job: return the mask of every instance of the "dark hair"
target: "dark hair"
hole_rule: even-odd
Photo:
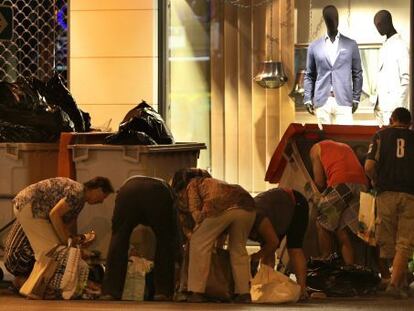
[[[403,107],[397,107],[392,113],[391,118],[395,121],[399,122],[403,124],[408,125],[410,124],[412,119],[411,114],[409,110]]]
[[[179,170],[175,173],[171,183],[171,185],[173,189],[176,193],[178,193],[185,188],[186,188],[191,179],[198,177],[212,177],[208,172],[207,170],[196,168],[185,168]]]
[[[85,188],[88,189],[95,189],[100,188],[105,194],[109,194],[114,192],[114,189],[109,179],[105,177],[98,176],[84,183]]]

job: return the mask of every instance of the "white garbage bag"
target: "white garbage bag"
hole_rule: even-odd
[[[296,302],[299,300],[301,292],[301,287],[287,276],[277,271],[274,271],[271,267],[262,264],[259,269],[259,270],[251,282],[251,297],[253,302],[258,303],[277,303]]]
[[[144,300],[145,286],[145,275],[151,270],[153,266],[153,262],[140,257],[134,256],[130,256],[128,266],[122,298],[122,300],[142,301]]]

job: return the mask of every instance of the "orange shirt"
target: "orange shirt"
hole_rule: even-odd
[[[351,147],[346,144],[337,142],[330,140],[326,140],[319,142],[320,148],[320,159],[325,172],[328,186],[334,186],[341,183],[351,183],[367,185],[368,183],[364,170]]]

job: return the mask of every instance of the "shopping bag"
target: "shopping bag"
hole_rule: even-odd
[[[70,240],[67,246],[62,245],[57,248],[53,255],[57,264],[56,270],[47,288],[47,299],[70,299],[77,298],[82,295],[84,289],[85,289],[89,272],[89,268],[86,262],[81,257],[81,250],[77,247],[71,247],[71,242]]]
[[[69,245],[68,257],[64,274],[63,274],[61,283],[62,297],[65,299],[70,299],[74,295],[78,285],[79,263],[81,259],[81,253],[80,248],[76,247],[72,247]]]
[[[301,292],[301,287],[287,276],[279,272],[274,270],[270,267],[262,264],[259,269],[259,270],[251,282],[251,296],[252,302],[259,303],[277,303],[296,302],[299,300]]]
[[[51,252],[55,250],[53,247],[52,251],[46,253],[42,253],[36,261],[30,274],[27,280],[22,286],[19,291],[20,294],[29,298],[34,299],[43,299],[47,287],[55,272],[57,264],[55,259],[50,256]]]
[[[139,301],[143,301],[145,292],[145,275],[151,270],[153,266],[153,262],[137,256],[131,256],[129,259],[125,283],[122,296],[122,300]]]
[[[230,301],[234,293],[234,284],[229,251],[221,248],[215,248],[212,253],[211,260],[210,269],[205,291],[205,295],[210,298],[216,299],[222,301]]]
[[[360,205],[358,217],[358,230],[357,235],[363,240],[372,246],[376,246],[375,233],[376,212],[375,203],[375,195],[369,192],[360,192]]]

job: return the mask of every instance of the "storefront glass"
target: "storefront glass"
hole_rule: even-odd
[[[360,103],[358,109],[354,115],[354,124],[373,125],[378,124],[373,112],[376,101],[377,89],[377,81],[380,58],[379,51],[386,38],[379,34],[374,24],[374,15],[381,10],[387,10],[392,14],[393,24],[396,30],[408,46],[410,46],[410,0],[368,0],[364,1],[352,0],[341,0],[335,1],[323,0],[295,1],[296,16],[295,53],[295,72],[306,68],[306,56],[308,44],[326,33],[326,28],[321,11],[326,5],[333,4],[339,11],[339,32],[355,40],[358,44],[363,72],[363,84]],[[302,102],[296,102],[296,122],[308,123],[315,118],[307,113]]]
[[[167,115],[174,136],[177,141],[196,142],[204,142],[208,149],[201,152],[198,164],[200,168],[210,168],[210,162],[210,79],[210,2],[205,0],[171,0],[169,14],[169,34],[168,43],[169,51],[168,55],[169,76],[167,80],[169,84]]]

